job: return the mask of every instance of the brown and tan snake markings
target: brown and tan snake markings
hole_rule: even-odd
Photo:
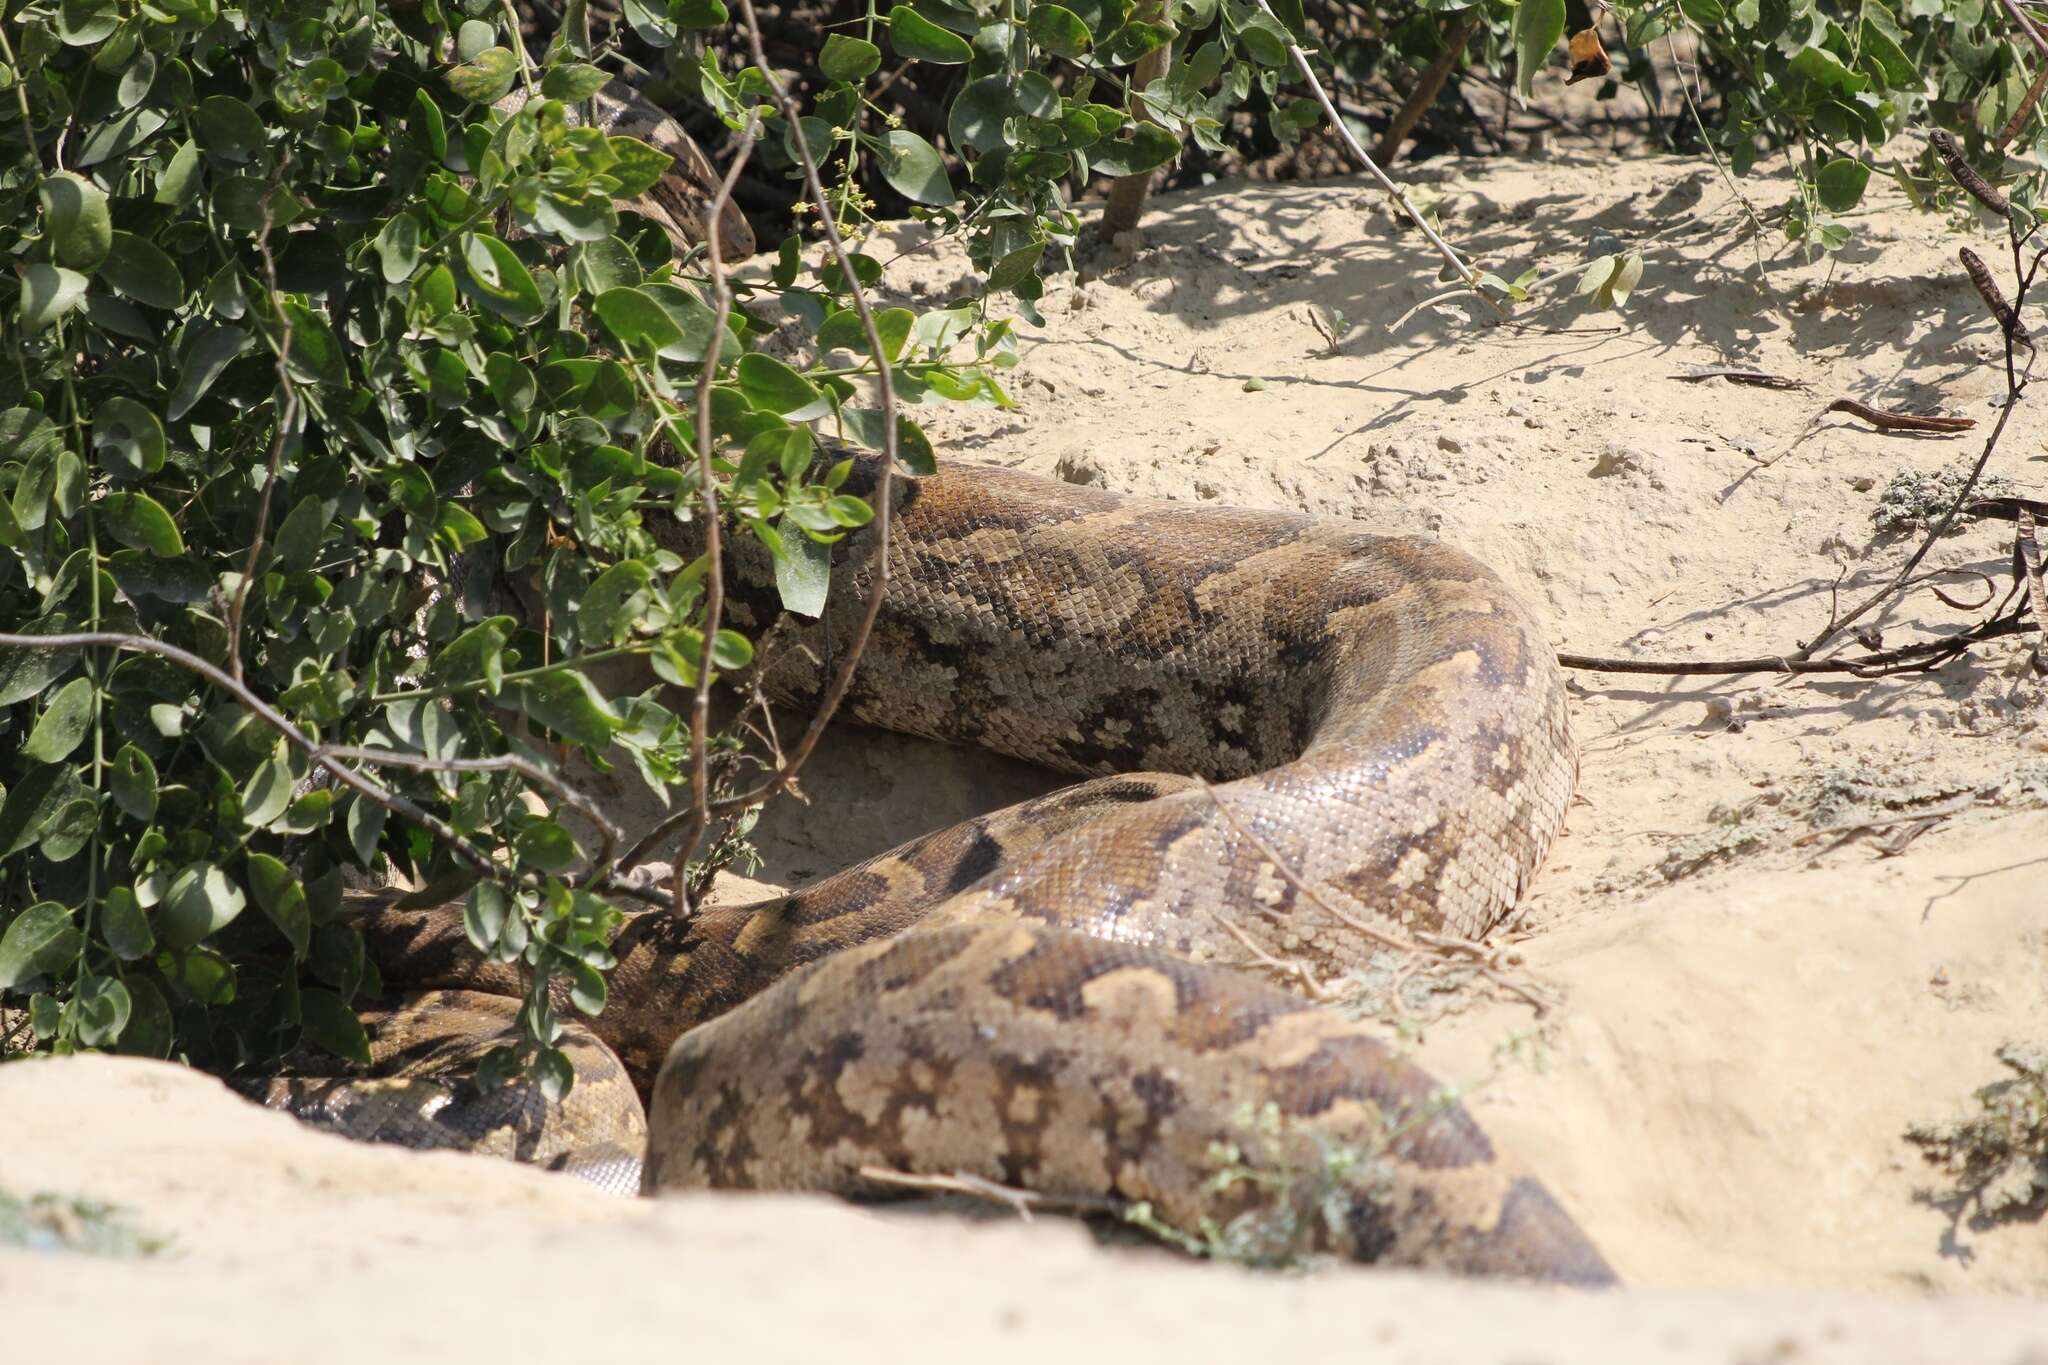
[[[360,1135],[491,1149],[619,1184],[644,1145],[643,1189],[769,1188],[888,1195],[863,1169],[982,1179],[1062,1197],[1144,1203],[1154,1220],[1192,1235],[1309,1193],[1286,1179],[1217,1180],[1219,1150],[1283,1173],[1312,1170],[1321,1151],[1356,1150],[1373,1158],[1345,1202],[1303,1222],[1307,1247],[1393,1264],[1581,1283],[1612,1281],[1600,1254],[1537,1180],[1370,1030],[1272,985],[1249,970],[1257,952],[1335,973],[1370,957],[1356,921],[1481,936],[1512,906],[1558,828],[1576,776],[1560,677],[1540,630],[1494,574],[1454,549],[1297,515],[1185,506],[959,466],[899,485],[891,586],[849,704],[860,721],[1018,756],[1092,780],[924,837],[793,894],[751,906],[633,917],[619,936],[609,1007],[572,1036],[580,1077],[565,1112],[469,1093],[445,1071],[511,1028],[518,977],[471,951],[454,908],[372,911],[365,928],[385,980],[419,995],[374,1018],[384,1091],[278,1080],[269,1097]],[[865,535],[844,546],[827,621],[848,632],[868,589]],[[816,658],[838,657],[844,638],[784,652],[770,690],[797,701],[816,694]],[[736,613],[758,625],[774,600],[767,564],[738,560]],[[1272,1120],[1247,1143],[1246,1113]]]

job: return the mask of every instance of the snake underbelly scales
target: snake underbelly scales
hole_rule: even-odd
[[[480,1097],[443,1076],[505,1035],[520,984],[512,968],[480,962],[453,909],[376,911],[364,926],[386,980],[419,992],[370,1019],[382,1079],[276,1079],[268,1100],[360,1135],[373,1130],[418,1145],[480,1145],[646,1192],[710,1186],[890,1194],[872,1172],[971,1177],[1080,1201],[1148,1202],[1156,1219],[1190,1232],[1271,1207],[1276,1183],[1309,1200],[1318,1161],[1345,1146],[1381,1155],[1308,1235],[1313,1246],[1365,1259],[1592,1284],[1613,1278],[1594,1247],[1529,1172],[1368,1028],[1296,996],[1252,970],[1258,960],[1300,962],[1324,977],[1369,961],[1371,922],[1481,936],[1513,904],[1561,823],[1576,775],[1561,676],[1534,620],[1492,572],[1455,549],[1320,518],[1134,499],[990,468],[952,467],[897,487],[891,581],[847,706],[853,718],[885,728],[982,747],[1094,779],[927,836],[808,888],[761,904],[628,920],[606,1010],[569,1037],[580,1080],[560,1110],[521,1085]],[[819,658],[842,657],[870,585],[871,528],[840,548],[826,639],[783,652],[767,683],[780,696],[816,696]],[[740,560],[735,612],[766,600],[764,565]],[[1277,1178],[1218,1182],[1221,1144]]]

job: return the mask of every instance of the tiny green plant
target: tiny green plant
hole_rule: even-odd
[[[1968,1212],[1974,1226],[1983,1227],[2037,1215],[2048,1209],[2048,1047],[2010,1042],[1997,1048],[1996,1057],[2011,1074],[1981,1088],[1974,1095],[1974,1111],[1961,1118],[1915,1123],[1906,1130],[1906,1140],[1920,1148],[1923,1156],[1952,1180],[1951,1188],[1928,1199],[1959,1217]]]

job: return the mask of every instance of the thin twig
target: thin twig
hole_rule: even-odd
[[[1564,668],[1617,673],[1678,676],[1762,673],[1805,674],[1841,674],[1873,678],[1904,671],[1926,671],[1965,652],[1972,645],[2007,636],[2030,633],[2038,629],[2033,621],[2002,617],[1943,640],[1927,642],[1855,656],[1815,660],[1794,655],[1762,656],[1739,659],[1690,661],[1638,659],[1559,653],[1557,659]]]
[[[829,205],[814,156],[801,129],[797,106],[767,60],[752,0],[739,0],[754,64],[761,71],[786,119],[825,237],[847,286],[876,363],[875,375],[882,418],[883,436],[881,465],[871,498],[874,511],[875,542],[870,596],[844,657],[817,710],[789,756],[767,780],[753,790],[717,804],[711,812],[720,816],[758,805],[787,788],[805,764],[845,696],[878,617],[891,576],[889,557],[892,542],[893,488],[898,449],[895,397],[891,361]]]
[[[672,861],[671,908],[678,916],[690,912],[686,866],[709,821],[708,732],[713,653],[725,602],[722,532],[712,456],[711,389],[733,300],[723,257],[722,233],[716,227],[755,145],[758,118],[750,112],[741,134],[740,145],[707,213],[706,245],[713,299],[713,318],[695,394],[697,468],[706,539],[706,612],[697,682],[692,699],[691,726],[692,757],[691,800],[685,812],[662,822],[629,850],[625,866],[634,867],[650,848],[669,836],[676,824],[687,821],[687,830]]]
[[[326,746],[313,739],[239,680],[207,660],[174,645],[150,637],[109,631],[91,631],[36,635],[0,633],[0,647],[45,652],[61,649],[106,647],[159,656],[197,674],[230,694],[236,702],[339,782],[364,798],[422,827],[446,844],[459,859],[488,879],[516,888],[523,882],[445,822],[408,799],[347,766],[351,754],[357,759],[430,770],[460,771],[483,766],[514,766],[497,760],[432,760],[380,750],[356,750]],[[609,878],[598,889],[648,899],[634,889]]]
[[[264,197],[261,229],[255,242],[263,263],[267,292],[281,332],[275,342],[275,373],[284,397],[269,450],[267,472],[256,512],[255,531],[226,619],[227,640],[226,657],[231,675],[239,682],[243,673],[239,644],[246,602],[267,537],[267,526],[284,447],[296,422],[299,405],[298,392],[289,372],[289,355],[294,337],[294,327],[284,308],[269,238],[274,222],[272,199],[291,160],[289,150],[281,155],[275,178]]]
[[[1342,143],[1440,254],[1451,271],[1499,315],[1505,317],[1506,309],[1480,286],[1480,272],[1463,260],[1411,204],[1400,187],[1367,152],[1340,115],[1328,93],[1316,75],[1303,48],[1290,40],[1287,46],[1295,67],[1323,109],[1327,121]],[[1267,0],[1253,0],[1259,9],[1280,24]]]
[[[1427,110],[1433,105],[1448,77],[1484,17],[1484,8],[1475,5],[1445,40],[1444,48],[1425,71],[1407,98],[1395,114],[1373,149],[1374,156],[1383,164],[1391,165],[1397,158],[1402,144]]]
[[[1897,432],[1958,433],[1972,429],[1978,424],[1974,418],[1888,412],[1850,398],[1837,398],[1824,409],[1824,413],[1843,412],[1859,418],[1884,431]]]
[[[876,1182],[931,1192],[967,1195],[1009,1208],[1025,1222],[1032,1221],[1033,1210],[1090,1213],[1120,1213],[1125,1206],[1124,1202],[1111,1196],[1070,1194],[1057,1195],[1009,1186],[961,1171],[948,1175],[920,1175],[874,1165],[862,1165],[857,1172],[862,1177]]]
[[[461,759],[439,759],[380,748],[324,745],[318,751],[338,760],[382,766],[395,766],[423,772],[468,772],[509,771],[552,793],[591,822],[605,842],[593,869],[609,869],[623,832],[596,802],[553,772],[520,754]]]

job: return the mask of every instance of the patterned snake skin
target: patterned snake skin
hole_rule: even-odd
[[[1326,977],[1370,959],[1369,922],[1480,935],[1512,904],[1560,823],[1575,775],[1561,681],[1539,630],[1494,575],[1456,550],[1325,520],[1125,498],[994,469],[957,467],[898,488],[892,582],[848,707],[858,720],[1103,776],[925,837],[807,889],[757,905],[634,917],[620,934],[610,1004],[578,1047],[598,1060],[544,1144],[528,1110],[509,1120],[441,1098],[424,1145],[456,1145],[495,1124],[497,1149],[610,1178],[638,1140],[636,1091],[648,1098],[644,1190],[734,1186],[887,1195],[872,1171],[975,1177],[1065,1198],[1148,1203],[1155,1218],[1190,1233],[1321,1199],[1325,1213],[1296,1234],[1312,1246],[1366,1259],[1591,1284],[1612,1279],[1598,1253],[1528,1172],[1369,1030],[1263,981],[1248,969],[1260,954],[1300,962]],[[453,991],[379,1022],[397,1072],[434,1086],[469,1022],[425,1028],[460,1002],[518,993],[513,970],[477,961],[451,908],[370,912],[364,926],[387,981]],[[816,657],[841,657],[869,585],[867,532],[843,546],[828,613],[840,637],[782,653],[770,690],[793,699],[816,695]],[[1334,1214],[1314,1175],[1331,1150],[1383,1152],[1347,1185]],[[773,598],[765,562],[739,558],[734,613],[756,627]],[[405,1103],[356,1110],[346,1085],[330,1086],[328,1120],[359,1133],[407,1114]],[[1218,1187],[1219,1143],[1261,1177]],[[485,1018],[508,1029],[511,1001]]]
[[[359,1138],[493,1153],[577,1173],[609,1189],[778,1188],[881,1198],[899,1189],[875,1173],[976,1178],[1091,1206],[1140,1204],[1181,1235],[1237,1234],[1241,1251],[1318,1249],[1381,1262],[1584,1284],[1613,1281],[1603,1258],[1527,1170],[1368,1029],[1261,980],[1251,964],[1283,958],[1326,978],[1370,960],[1369,923],[1482,936],[1515,901],[1561,823],[1576,772],[1560,678],[1542,634],[1495,576],[1456,550],[1296,515],[1189,507],[959,466],[898,488],[891,582],[847,709],[866,723],[1004,753],[1094,779],[929,835],[796,893],[681,919],[642,912],[621,930],[607,1009],[563,1036],[578,1076],[566,1105],[549,1106],[525,1083],[484,1095],[465,1077],[486,1050],[513,1035],[521,980],[470,949],[457,907],[402,909],[365,897],[361,923],[385,982],[411,992],[370,1013],[372,1073],[266,1078],[252,1088],[265,1102]],[[635,206],[681,242],[704,241],[711,166],[680,127],[617,82],[599,96],[599,122],[674,152],[677,172]],[[843,658],[870,586],[871,529],[842,545],[822,634],[770,665],[769,692],[802,702],[819,694],[818,659]],[[774,609],[771,565],[739,554],[732,565],[735,619],[758,630]],[[717,225],[728,258],[753,249],[745,219],[729,211]]]

